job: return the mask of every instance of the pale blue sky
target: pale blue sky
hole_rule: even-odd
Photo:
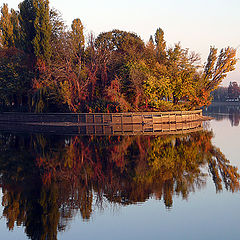
[[[96,35],[104,31],[108,31],[115,28],[135,32],[143,38],[144,42],[148,40],[150,35],[154,33],[157,28],[160,27],[165,31],[165,38],[169,46],[180,41],[183,47],[187,48],[201,54],[203,64],[206,60],[210,46],[213,45],[219,48],[229,46],[236,47],[240,45],[240,0],[144,0],[123,0],[119,1],[109,0],[73,1],[75,0],[50,0],[50,5],[61,12],[65,21],[69,26],[74,18],[80,18],[85,26],[85,32],[86,36],[91,30]],[[230,74],[224,82],[224,85],[228,85],[229,80],[240,82],[240,64],[237,64],[237,70]],[[19,0],[1,0],[1,6],[3,2],[8,3],[9,7],[17,8]],[[240,49],[237,54],[240,58]]]

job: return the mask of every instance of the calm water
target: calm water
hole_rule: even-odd
[[[239,173],[236,167],[240,168],[239,149],[239,138],[240,134],[239,119],[239,112],[236,108],[234,113],[227,110],[214,110],[208,109],[207,115],[214,115],[217,119],[205,125],[204,131],[182,136],[138,136],[128,137],[64,136],[0,133],[0,154],[1,214],[0,225],[1,239],[154,239],[239,239],[240,233],[239,222],[240,210]]]

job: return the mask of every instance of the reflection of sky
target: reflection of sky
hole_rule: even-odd
[[[180,0],[170,0],[166,1],[160,0],[130,0],[115,1],[109,0],[97,0],[85,1],[67,0],[67,4],[65,0],[50,0],[51,6],[53,6],[62,12],[64,18],[69,26],[74,18],[80,18],[85,26],[86,33],[92,31],[96,34],[114,29],[118,29],[136,32],[146,41],[148,40],[150,35],[155,33],[156,29],[160,26],[165,32],[165,38],[170,45],[180,41],[183,46],[201,54],[203,63],[205,62],[209,51],[209,47],[213,45],[219,48],[228,46],[237,47],[240,43],[240,33],[239,29],[240,17],[239,13],[240,5],[240,0]],[[240,75],[239,70],[230,74],[227,81],[223,81],[226,86],[230,80],[234,80],[240,82]],[[10,7],[16,8],[20,0],[4,0],[0,2],[7,2]],[[237,69],[240,68],[239,64]]]
[[[240,152],[239,143],[240,129],[240,125],[236,127],[232,127],[230,122],[228,119],[224,119],[221,121],[217,121],[213,120],[210,122],[210,126],[213,130],[214,132],[214,136],[215,136],[212,141],[213,141],[214,145],[218,146],[229,160],[230,160],[233,165],[238,165],[239,170],[240,168]]]
[[[140,206],[136,205],[132,205],[127,207],[121,207],[118,214],[114,215],[110,210],[104,211],[101,215],[96,217],[91,223],[84,223],[79,220],[72,222],[70,231],[64,233],[59,235],[59,239],[100,239],[109,240],[136,239],[143,240],[147,239],[156,240],[162,239],[173,240],[203,240],[224,240],[228,239],[235,240],[239,239],[239,216],[240,212],[239,207],[239,198],[235,197],[230,193],[215,194],[215,189],[212,185],[194,194],[190,194],[189,201],[182,201],[181,198],[175,198],[173,209],[169,210],[165,210],[163,202],[152,199]]]

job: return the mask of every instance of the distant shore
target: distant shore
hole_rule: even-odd
[[[210,106],[240,106],[240,101],[238,102],[212,102]]]

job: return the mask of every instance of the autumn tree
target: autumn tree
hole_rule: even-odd
[[[215,90],[226,76],[227,73],[233,70],[236,63],[236,50],[229,47],[221,50],[219,55],[217,55],[217,49],[211,48],[207,63],[206,63],[201,72],[202,67],[199,63],[200,58],[197,54],[186,49],[181,48],[180,44],[175,44],[175,46],[167,49],[166,48],[162,30],[158,29],[156,33],[156,45],[155,49],[150,41],[147,46],[148,55],[144,64],[142,64],[144,71],[142,71],[145,75],[144,90],[149,100],[148,102],[149,106],[157,110],[172,110],[170,109],[186,110],[198,108],[204,105],[208,105],[211,101],[211,92]],[[153,59],[158,58],[159,52],[163,52],[164,58],[163,56],[164,61],[155,60]],[[149,55],[149,46],[152,46],[151,57]],[[156,49],[159,49],[158,43],[160,43],[160,49],[165,49],[165,51]]]
[[[133,110],[136,101],[139,97],[139,89],[138,84],[142,84],[138,80],[131,77],[131,70],[133,65],[143,57],[144,49],[145,47],[143,42],[140,37],[135,34],[134,33],[116,30],[109,32],[101,33],[97,38],[95,43],[97,50],[101,52],[104,57],[103,64],[101,65],[99,70],[105,74],[101,74],[101,82],[106,86],[111,86],[112,85],[111,81],[118,79],[119,89],[119,97],[110,95],[115,91],[108,91],[108,97],[112,99],[116,97],[121,101],[121,106],[124,102],[126,103],[124,107],[126,109]]]
[[[211,92],[213,92],[219,86],[222,81],[227,75],[227,73],[232,71],[236,68],[235,67],[237,61],[236,56],[236,49],[229,47],[221,49],[219,55],[217,49],[213,47],[211,47],[207,62],[204,67],[204,69],[199,78],[198,83],[196,87],[197,96],[196,97],[191,103],[193,106],[200,107],[204,105],[209,105],[211,102]]]
[[[65,26],[56,12],[51,12],[51,22],[54,32],[52,32],[51,41],[51,47],[54,49],[52,57],[53,61],[50,62],[48,66],[43,65],[39,65],[38,71],[39,73],[39,77],[34,79],[33,83],[34,93],[33,106],[36,112],[47,111],[51,105],[59,111],[70,111],[77,112],[86,110],[86,105],[84,102],[88,93],[87,89],[88,85],[88,74],[82,58],[84,47],[84,39],[82,29],[81,21],[76,20],[73,25],[73,30],[69,32],[65,32]]]

